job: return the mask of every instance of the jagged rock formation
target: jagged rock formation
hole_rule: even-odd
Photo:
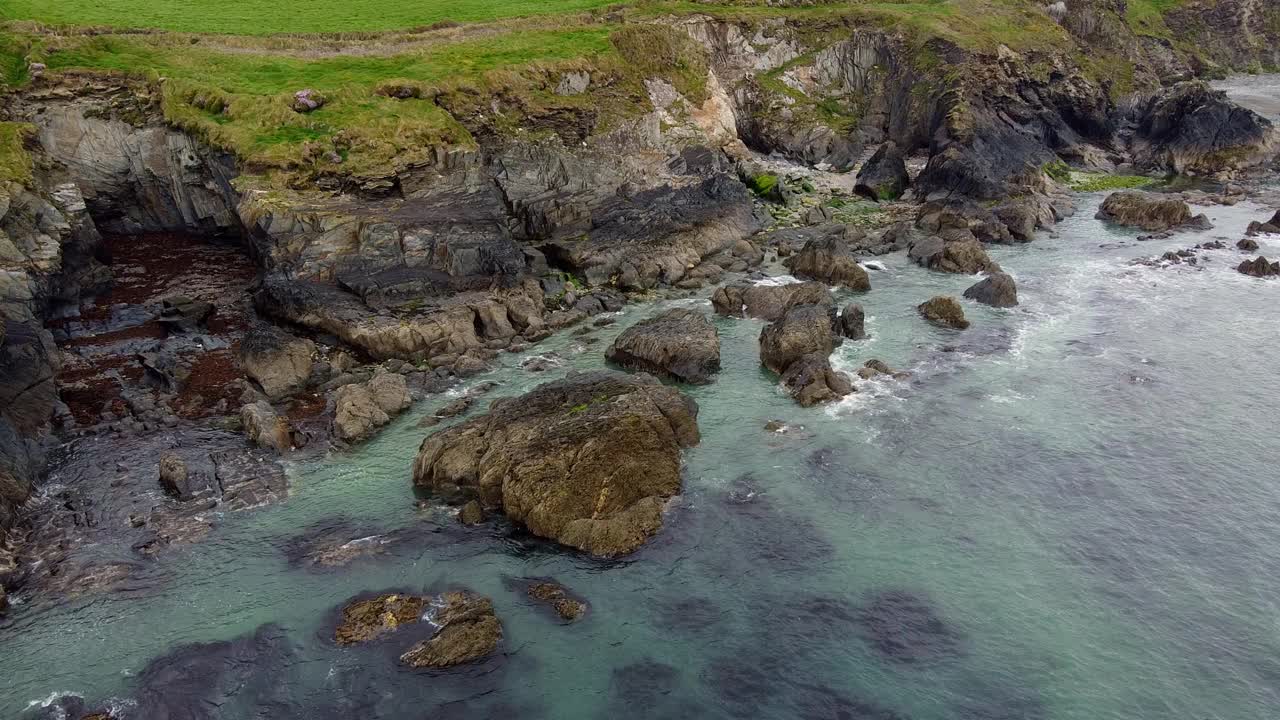
[[[848,246],[843,240],[833,234],[808,241],[799,252],[785,260],[784,264],[795,276],[803,279],[818,280],[831,284],[837,284],[854,291],[867,291],[872,289],[867,271],[858,264]]]
[[[520,397],[495,401],[486,414],[426,437],[413,468],[414,485],[446,499],[464,502],[477,498],[485,508],[501,511],[536,535],[601,556],[616,556],[634,551],[661,527],[661,512],[666,500],[680,491],[680,449],[698,443],[697,404],[672,388],[664,387],[651,377],[602,372],[569,375],[565,380],[544,384]]]

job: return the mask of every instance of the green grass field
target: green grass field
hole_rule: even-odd
[[[121,28],[154,28],[183,32],[259,35],[285,33],[335,33],[392,30],[427,26],[445,21],[472,22],[585,11],[613,4],[616,0],[348,0],[59,0],[5,0],[0,6],[0,18],[11,20],[29,20],[53,25],[102,26]]]

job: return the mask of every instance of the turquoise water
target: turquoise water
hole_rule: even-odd
[[[293,496],[281,506],[226,517],[211,539],[160,558],[149,585],[14,615],[0,635],[7,673],[0,715],[42,717],[41,703],[65,691],[115,703],[126,718],[147,662],[187,643],[232,639],[270,623],[289,650],[249,658],[255,679],[196,717],[680,717],[1118,720],[1274,718],[1280,716],[1280,443],[1276,428],[1279,284],[1236,274],[1237,250],[1211,251],[1203,269],[1134,267],[1128,261],[1220,237],[1234,244],[1249,221],[1272,214],[1257,205],[1206,208],[1217,229],[1148,243],[1092,219],[1100,196],[1090,196],[1077,215],[1028,246],[992,248],[992,254],[1018,281],[1022,306],[1006,311],[965,303],[973,328],[959,333],[935,328],[918,319],[913,306],[937,293],[959,294],[974,278],[930,273],[890,255],[864,297],[870,339],[840,347],[835,363],[850,369],[875,356],[912,373],[911,379],[869,384],[837,406],[798,408],[757,364],[758,321],[717,318],[725,365],[714,385],[686,389],[701,406],[702,445],[686,453],[685,493],[673,503],[661,534],[622,562],[601,562],[550,547],[499,524],[462,529],[445,509],[416,507],[409,470],[424,431],[416,423],[453,397],[427,399],[365,447],[291,467]],[[505,628],[502,658],[434,676],[399,669],[393,659],[407,642],[343,650],[329,644],[334,608],[358,593],[391,588],[430,590],[462,585],[492,597]],[[574,336],[552,338],[529,354],[556,353],[564,364],[544,374],[519,370],[520,355],[472,382],[500,381],[492,397],[519,393],[574,368],[599,368],[610,337],[657,307],[630,307],[590,345]],[[298,537],[320,527],[350,539],[392,532],[386,552],[328,572],[291,562]],[[511,587],[521,577],[553,577],[588,600],[591,611],[577,624],[560,625]],[[794,425],[783,435],[763,430],[772,418]],[[1280,238],[1262,238],[1264,255],[1280,253]],[[673,302],[711,309],[699,298]]]

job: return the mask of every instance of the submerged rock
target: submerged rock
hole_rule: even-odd
[[[817,282],[804,282],[781,285],[734,285],[718,288],[712,297],[713,307],[718,314],[740,317],[750,317],[773,321],[780,319],[788,309],[802,305],[830,305],[834,303],[830,289],[825,284]]]
[[[1163,197],[1150,193],[1135,191],[1121,191],[1110,194],[1103,202],[1097,214],[1097,218],[1120,225],[1128,226],[1156,232],[1168,230],[1185,225],[1193,220],[1188,204],[1177,197]]]
[[[1256,277],[1268,277],[1280,275],[1280,261],[1270,262],[1264,257],[1260,256],[1252,260],[1248,260],[1241,262],[1237,269],[1240,273]]]
[[[857,618],[863,637],[884,659],[898,664],[917,665],[929,664],[959,656],[963,651],[963,637],[944,622],[925,598],[908,592],[888,591],[876,595],[858,611]]]
[[[965,318],[963,310],[960,304],[955,298],[948,296],[937,296],[917,306],[918,311],[925,319],[935,324],[956,329],[967,329],[970,324]]]
[[[759,340],[762,365],[779,374],[783,374],[792,363],[809,354],[816,353],[825,358],[842,342],[837,333],[838,323],[833,305],[806,305],[792,308],[782,318],[763,328]]]
[[[587,604],[571,596],[567,590],[560,584],[549,581],[536,581],[526,587],[526,592],[529,597],[550,607],[563,619],[571,622],[580,618],[587,610]]]
[[[659,529],[666,500],[680,491],[680,449],[698,444],[697,405],[681,393],[646,375],[629,376],[618,372],[572,373],[565,379],[540,386],[520,397],[496,400],[487,413],[427,437],[421,445],[413,470],[414,485],[452,500],[478,500],[486,509],[499,510],[534,534],[601,556],[616,556],[634,551]]]
[[[858,172],[855,183],[854,192],[877,202],[898,199],[906,189],[910,182],[903,153],[896,143],[889,141],[882,144]]]
[[[847,244],[841,238],[831,235],[808,241],[799,253],[786,259],[783,264],[797,277],[805,279],[816,280],[831,284],[837,284],[855,291],[869,291],[871,287],[868,273],[857,262]]]
[[[431,638],[415,645],[400,657],[401,662],[415,668],[445,668],[482,659],[495,651],[503,635],[502,626],[497,617],[491,599],[463,591],[450,591],[437,596],[432,607],[439,606],[430,620],[439,627]]]
[[[680,307],[642,321],[630,327],[617,337],[606,352],[606,359],[626,368],[643,371],[694,384],[703,384],[711,382],[713,374],[720,369],[720,341],[715,327],[701,312]]]
[[[995,307],[1006,308],[1016,306],[1018,302],[1016,284],[1012,277],[1002,271],[992,274],[965,290],[962,296]]]
[[[334,632],[334,641],[340,645],[350,645],[367,642],[407,624],[418,623],[430,598],[401,594],[387,594],[370,599],[358,600],[348,604],[342,611],[342,618]]]

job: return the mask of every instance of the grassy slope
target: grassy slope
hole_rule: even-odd
[[[580,11],[607,6],[615,0],[278,0],[56,0],[6,0],[0,11],[0,17],[12,20],[32,20],[52,25],[154,28],[182,32],[258,35],[284,33],[331,33],[388,30],[425,26],[445,21],[472,22]]]
[[[64,0],[58,3],[9,0],[7,13],[56,21],[61,13],[81,24],[139,25],[240,33],[246,37],[215,37],[175,33],[96,35],[57,32],[16,23],[0,28],[0,89],[25,83],[27,60],[47,62],[50,70],[110,71],[150,80],[162,79],[165,117],[260,168],[376,175],[428,156],[435,145],[470,145],[470,135],[442,105],[484,116],[501,132],[520,131],[523,118],[544,109],[595,112],[606,118],[635,112],[644,105],[641,76],[665,75],[690,97],[699,97],[704,61],[665,38],[637,30],[637,24],[612,25],[581,15],[582,8],[604,6],[604,0],[432,0],[417,4],[379,0],[355,13],[349,0],[182,2],[175,0]],[[821,47],[853,25],[892,27],[915,41],[917,67],[932,69],[923,40],[941,37],[969,50],[992,51],[1001,44],[1023,51],[1071,48],[1071,40],[1034,0],[934,0],[835,2],[775,8],[759,0],[721,0],[717,4],[688,0],[635,0],[626,11],[635,20],[662,15],[699,13],[746,21],[782,16],[796,20],[813,47]],[[563,14],[410,36],[377,36],[350,43],[323,38],[252,38],[276,30],[348,31],[409,26],[448,15],[456,21],[533,13]],[[595,79],[590,95],[565,98],[551,92],[562,68],[592,69]],[[302,115],[290,109],[292,93],[305,87],[319,91],[329,102],[320,110]],[[396,100],[378,91],[390,83],[413,86],[418,97]],[[1129,7],[1158,13],[1182,0],[1132,0]],[[857,115],[858,107],[816,107],[836,127],[842,114]],[[490,112],[489,103],[500,96],[509,112]],[[335,47],[355,48],[360,54],[335,51]],[[276,16],[298,21],[286,26]]]

